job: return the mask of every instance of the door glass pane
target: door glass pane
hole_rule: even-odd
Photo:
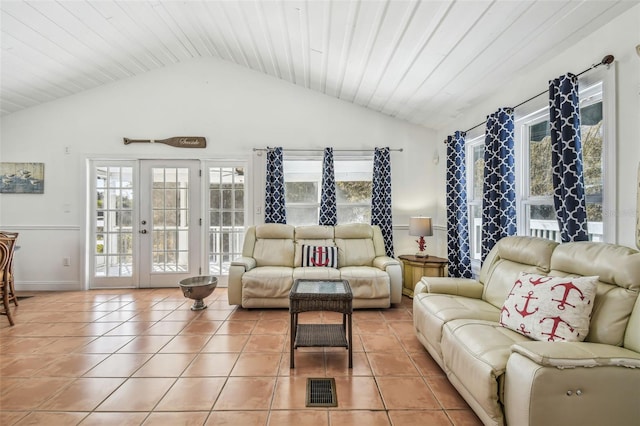
[[[95,235],[93,243],[93,252],[94,276],[99,277],[128,277],[132,276],[131,258],[133,250],[132,218],[133,198],[132,186],[133,172],[132,167],[107,166],[96,166],[95,171],[96,201],[95,220]]]
[[[188,257],[189,242],[188,233],[188,215],[189,201],[188,197],[189,179],[189,168],[165,168],[159,167],[152,170],[153,181],[152,185],[153,189],[152,197],[153,201],[152,228],[153,239],[152,256],[152,272],[185,272],[189,270]]]
[[[208,238],[209,250],[209,274],[216,275],[224,275],[228,273],[231,260],[241,255],[244,236],[244,213],[245,175],[243,167],[209,167],[209,234]]]

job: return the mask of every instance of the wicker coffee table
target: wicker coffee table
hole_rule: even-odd
[[[352,369],[352,302],[353,296],[348,281],[344,280],[324,280],[298,279],[294,283],[289,295],[290,303],[291,328],[290,359],[290,368],[294,368],[294,350],[299,347],[344,347],[348,349],[348,367]],[[298,313],[310,311],[328,311],[339,312],[343,314],[342,324],[298,324]]]

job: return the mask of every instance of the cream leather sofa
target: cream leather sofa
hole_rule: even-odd
[[[353,308],[387,308],[392,303],[400,303],[402,296],[402,275],[400,263],[396,259],[386,256],[383,238],[379,227],[366,224],[349,224],[333,226],[294,226],[282,224],[265,224],[248,228],[245,237],[242,257],[233,261],[229,272],[228,295],[229,305],[240,305],[245,308],[283,308],[289,306],[289,292],[295,279],[347,279],[353,291]],[[302,248],[304,244],[316,246],[338,246],[338,268],[302,266]]]
[[[507,237],[498,242],[485,261],[478,280],[424,277],[416,286],[413,304],[414,324],[418,339],[447,374],[449,380],[486,425],[617,425],[640,425],[640,264],[640,253],[630,248],[610,244],[585,242],[559,244],[547,240],[529,237]],[[534,341],[499,324],[501,308],[520,271],[552,276],[599,276],[587,337],[584,342],[560,342]]]

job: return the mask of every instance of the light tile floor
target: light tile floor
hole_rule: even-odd
[[[206,301],[208,309],[196,312],[189,310],[192,301],[184,298],[179,289],[104,290],[30,293],[33,297],[21,300],[19,307],[13,309],[16,325],[10,328],[5,317],[0,317],[0,425],[249,425],[333,425],[481,425],[480,421],[447,380],[444,374],[415,337],[412,322],[412,300],[405,297],[402,303],[389,309],[358,310],[354,312],[353,370],[347,369],[347,351],[343,348],[301,348],[295,351],[296,369],[289,369],[289,314],[287,309],[247,310],[227,305],[226,288],[218,288]],[[305,408],[306,381],[308,377],[335,377],[338,405],[334,408]],[[311,312],[300,315],[300,322],[340,322],[342,315],[325,312]]]

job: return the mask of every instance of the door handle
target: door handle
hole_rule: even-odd
[[[140,229],[139,233],[144,234],[148,233],[147,232],[147,230],[145,229],[141,230]]]

